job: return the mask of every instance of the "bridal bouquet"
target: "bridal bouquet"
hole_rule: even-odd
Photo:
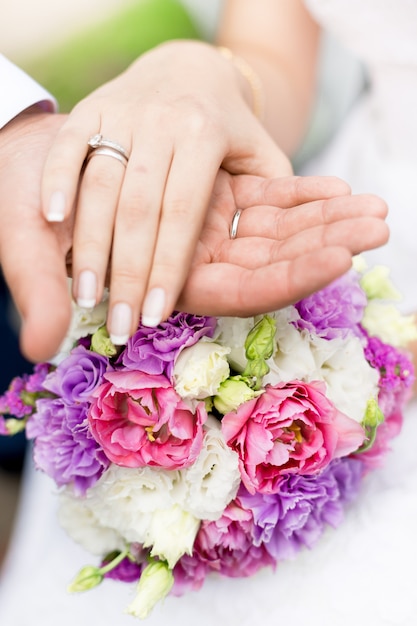
[[[142,619],[168,593],[179,595],[190,589],[199,589],[210,572],[232,577],[248,576],[291,557],[304,547],[311,548],[328,526],[336,527],[342,520],[345,507],[356,497],[366,473],[379,466],[401,424],[402,412],[414,379],[411,363],[403,347],[416,334],[410,318],[402,317],[391,301],[396,295],[383,267],[366,270],[357,259],[356,267],[325,289],[281,310],[247,319],[206,317],[177,312],[156,328],[140,326],[123,349],[117,349],[110,340],[105,328],[106,301],[90,312],[74,307],[73,323],[64,346],[54,362],[36,365],[32,374],[14,380],[0,401],[0,432],[10,435],[23,429],[33,442],[35,466],[50,476],[59,488],[59,520],[70,536],[98,558],[96,564],[84,567],[70,585],[71,592],[91,589],[107,577],[138,584],[138,594],[126,611]]]

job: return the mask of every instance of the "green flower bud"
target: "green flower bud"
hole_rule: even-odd
[[[246,367],[242,374],[245,377],[253,379],[254,383],[253,386],[255,390],[261,388],[262,379],[269,371],[270,368],[266,362],[273,354],[275,347],[276,321],[267,314],[261,318],[248,334],[245,344],[246,357],[248,360]]]
[[[10,418],[5,420],[5,424],[7,432],[8,435],[12,436],[17,434],[25,430],[27,420],[25,419],[20,419]]]
[[[367,403],[367,406],[362,424],[366,434],[366,438],[364,442],[357,452],[365,452],[371,448],[375,441],[378,426],[384,421],[384,416],[378,405],[376,400],[374,398],[370,398]]]
[[[174,583],[174,577],[171,570],[165,561],[156,561],[152,560],[142,573],[137,588],[137,595],[133,602],[127,608],[127,613],[141,619],[145,619],[160,600],[164,599],[171,589]]]
[[[86,566],[82,568],[68,588],[69,593],[75,593],[89,590],[99,585],[102,581],[104,577],[100,569],[94,566]]]
[[[92,336],[91,343],[91,350],[101,355],[111,358],[117,354],[117,349],[110,339],[108,332],[105,326],[101,326]]]
[[[221,384],[217,393],[213,399],[215,408],[223,415],[235,410],[237,407],[245,402],[250,400],[259,395],[259,393],[255,392],[239,375],[228,379]]]
[[[245,343],[246,356],[249,361],[266,360],[272,356],[275,346],[276,323],[274,319],[267,315],[265,315],[259,320],[248,334]]]

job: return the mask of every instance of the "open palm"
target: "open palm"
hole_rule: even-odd
[[[213,315],[235,315],[242,316],[269,311],[288,305],[323,287],[350,268],[352,255],[381,245],[387,241],[388,229],[384,221],[387,211],[385,203],[374,195],[351,195],[348,186],[340,179],[319,177],[292,177],[270,180],[244,175],[232,176],[220,170],[215,186],[211,203],[195,254],[189,276],[178,303],[178,308]],[[242,210],[236,239],[230,239],[230,225],[236,209]]]

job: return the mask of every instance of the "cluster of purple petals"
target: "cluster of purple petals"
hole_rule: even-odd
[[[407,355],[391,345],[385,343],[377,337],[370,337],[365,333],[367,340],[367,344],[365,348],[365,356],[369,363],[380,372],[380,377],[379,386],[387,391],[396,390],[403,388],[410,388],[414,382],[413,366]]]
[[[253,541],[254,524],[252,512],[243,508],[237,499],[228,505],[220,519],[211,522],[203,521],[194,543],[192,556],[184,555],[174,568],[174,586],[171,594],[180,595],[191,589],[195,590],[201,587],[207,574],[213,571],[229,577],[246,577],[252,575],[265,566],[275,567],[275,560],[268,552],[263,544],[255,545]]]
[[[63,360],[53,372],[48,375],[44,383],[44,388],[60,397],[68,404],[81,403],[89,401],[92,393],[101,383],[104,375],[110,368],[109,362],[108,358],[87,349],[83,346],[79,345]]]
[[[280,484],[279,492],[275,494],[249,494],[242,486],[238,494],[238,498],[242,506],[252,511],[254,520],[253,535],[253,543],[257,546],[264,546],[271,556],[277,561],[294,557],[303,546],[311,548],[319,539],[327,525],[337,527],[343,519],[345,505],[356,497],[359,491],[362,475],[362,465],[360,460],[346,457],[334,461],[317,476],[287,475]]]
[[[0,413],[3,414],[11,415],[17,419],[21,419],[31,414],[33,410],[33,406],[25,403],[22,397],[22,393],[26,392],[26,385],[28,378],[28,374],[21,377],[17,377],[12,380],[8,389],[0,398]]]
[[[350,335],[360,335],[359,327],[367,301],[366,296],[359,284],[359,276],[356,271],[351,270],[323,289],[298,302],[295,306],[300,316],[295,325],[300,329],[306,329],[326,339],[344,338]]]
[[[249,494],[242,485],[235,500],[228,506],[220,519],[212,522],[203,522],[197,535],[192,555],[184,555],[174,569],[175,584],[171,593],[178,595],[201,587],[208,573],[215,571],[230,577],[250,576],[265,566],[275,567],[279,561],[294,557],[302,547],[312,548],[327,526],[337,527],[342,522],[346,505],[358,496],[363,475],[363,465],[359,458],[346,457],[334,461],[319,474],[314,476],[286,475],[277,494]]]
[[[28,403],[25,398],[25,394],[35,394],[45,392],[44,382],[50,370],[51,366],[45,363],[35,365],[32,375],[24,374],[23,376],[14,378],[11,382],[8,389],[0,398],[0,413],[11,415],[17,419],[23,418],[31,414],[33,410],[33,403]]]
[[[144,568],[147,565],[142,563],[140,564],[130,559],[131,558],[126,557],[115,567],[104,575],[105,578],[108,578],[122,582],[130,583],[138,581]],[[109,560],[104,560],[101,565],[104,566],[108,564]]]
[[[118,363],[123,365],[126,369],[132,369],[149,374],[165,374],[170,381],[175,361],[181,349],[196,344],[203,336],[212,337],[216,326],[216,319],[211,317],[199,316],[181,312],[175,312],[165,321],[155,328],[140,326],[136,332],[129,340],[119,358]]]
[[[81,495],[98,480],[102,473],[109,466],[109,462],[104,453],[92,436],[88,426],[87,415],[88,403],[68,404],[61,398],[44,398],[37,401],[37,411],[30,417],[26,427],[27,437],[35,439],[34,448],[34,459],[36,467],[42,470],[54,480],[58,486],[73,484],[75,493]]]
[[[82,494],[98,480],[105,469],[109,466],[109,462],[103,451],[90,432],[87,416],[91,395],[102,382],[104,373],[110,368],[108,358],[90,351],[81,345],[75,348],[65,360],[61,362],[54,371],[47,374],[42,383],[43,389],[58,397],[40,398],[36,404],[36,412],[30,417],[26,428],[27,436],[34,439],[34,458],[36,466],[54,479],[58,486],[73,484],[76,494]],[[33,385],[40,381],[33,380]]]
[[[17,419],[22,419],[27,417],[34,411],[34,406],[35,394],[41,393],[45,391],[43,385],[45,379],[50,370],[50,364],[42,363],[35,366],[32,375],[25,374],[21,377],[17,377],[12,380],[7,391],[0,397],[0,435],[7,435],[6,421],[1,415],[10,415]],[[27,393],[33,395],[29,403]]]

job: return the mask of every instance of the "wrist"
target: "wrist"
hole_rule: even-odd
[[[233,65],[241,77],[245,80],[250,92],[250,96],[253,113],[258,119],[262,119],[264,110],[264,94],[261,80],[259,76],[248,62],[242,57],[237,55],[228,48],[223,46],[218,46],[217,49],[219,53]]]
[[[167,81],[179,74],[188,79],[188,86],[196,86],[202,82],[217,93],[230,93],[232,88],[258,118],[262,118],[263,100],[263,93],[261,80],[247,61],[227,48],[196,40],[172,40],[160,44],[140,57],[134,64],[145,62],[154,66],[154,71],[161,75],[161,68],[163,66],[165,75]]]

